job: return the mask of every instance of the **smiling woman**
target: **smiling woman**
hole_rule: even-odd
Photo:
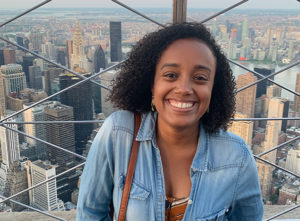
[[[145,36],[133,49],[129,57],[123,65],[115,82],[110,98],[116,107],[124,110],[112,114],[104,123],[92,145],[82,177],[77,210],[77,220],[109,220],[109,206],[112,201],[116,219],[118,218],[131,149],[134,130],[134,112],[141,114],[142,120],[136,138],[140,143],[127,207],[126,220],[150,220],[169,221],[174,220],[227,221],[262,221],[263,208],[255,161],[245,142],[240,138],[226,131],[228,123],[233,114],[235,101],[234,96],[235,85],[231,70],[223,54],[204,25],[193,23],[171,25]]]

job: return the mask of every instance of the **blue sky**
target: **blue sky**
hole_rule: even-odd
[[[121,7],[110,0],[53,0],[45,6],[42,6],[47,8],[49,7],[58,8],[73,7],[71,8],[77,7],[81,8],[82,7],[92,8],[99,7],[99,8],[103,7],[107,8],[116,7]],[[300,3],[296,0],[250,0],[239,7],[240,9],[251,8],[272,9],[299,9],[300,12]],[[188,0],[188,8],[224,8],[234,4],[241,0]],[[145,8],[149,7],[162,8],[171,8],[173,0],[119,0],[122,2],[132,7],[137,8]],[[32,7],[44,1],[42,0],[0,0],[1,5],[1,9],[18,9],[22,8],[27,9]]]

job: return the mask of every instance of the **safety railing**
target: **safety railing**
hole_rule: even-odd
[[[92,79],[106,72],[116,68],[125,61],[122,61],[104,70],[94,74],[89,77],[86,77],[64,66],[13,42],[1,36],[0,39],[1,40],[20,49],[33,55],[38,58],[42,59],[47,62],[75,75],[81,78],[82,80],[43,99],[30,105],[29,106],[10,115],[0,120],[0,126],[40,142],[57,149],[73,155],[85,161],[85,157],[43,140],[8,126],[10,124],[64,124],[95,123],[101,123],[104,121],[98,120],[72,121],[45,121],[23,122],[12,122],[6,121],[9,119],[58,95],[77,86],[89,81],[99,87],[101,87],[107,90],[111,90],[112,89]],[[228,58],[229,62],[260,77],[260,79],[252,83],[237,90],[237,93],[259,83],[266,80],[292,93],[297,96],[300,96],[299,93],[284,86],[272,80],[271,77],[300,64],[299,60],[287,66],[276,72],[266,76],[254,71],[243,65]],[[64,219],[14,200],[12,199],[19,195],[57,178],[77,168],[84,166],[85,162],[83,162],[65,171],[28,188],[8,197],[0,196],[2,199],[1,203],[9,201],[58,220],[64,220]],[[300,135],[288,141],[285,142],[257,155],[253,155],[256,159],[290,174],[300,179],[300,175],[281,167],[261,157],[284,146],[300,139]],[[23,16],[54,0],[46,0],[14,17],[0,24],[0,32],[2,27]],[[164,27],[164,25],[154,20],[125,4],[117,0],[111,0],[115,3],[159,26]],[[231,6],[205,19],[198,22],[200,23],[204,23],[249,1],[247,0],[242,0]],[[287,118],[247,118],[231,119],[237,121],[249,121],[282,120],[300,120],[300,118],[294,117],[289,117]],[[268,221],[287,213],[300,207],[300,204],[265,219]],[[174,0],[174,4],[177,2]]]

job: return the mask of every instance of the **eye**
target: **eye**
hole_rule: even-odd
[[[195,75],[193,78],[198,81],[208,81],[208,77],[204,75]]]
[[[166,79],[173,80],[177,78],[177,74],[173,72],[168,72],[163,75]]]

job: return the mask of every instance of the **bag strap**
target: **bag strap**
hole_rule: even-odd
[[[140,142],[136,140],[136,138],[141,122],[141,116],[140,114],[135,112],[134,114],[135,122],[134,133],[133,140],[130,157],[126,176],[125,181],[125,185],[124,185],[120,208],[119,212],[118,221],[125,221],[125,219],[127,208],[128,201],[132,182],[133,177],[135,169],[137,158],[139,148],[139,144]]]

